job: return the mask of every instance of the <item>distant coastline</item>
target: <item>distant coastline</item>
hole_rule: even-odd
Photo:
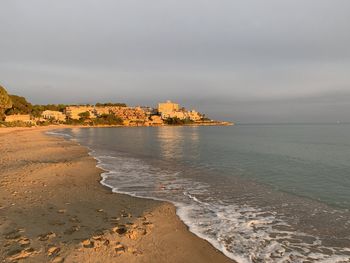
[[[0,127],[26,127],[56,125],[63,125],[96,127],[135,126],[137,127],[142,126],[227,126],[235,124],[231,122],[210,119],[206,115],[195,110],[188,110],[180,105],[169,100],[165,102],[158,103],[157,107],[143,106],[129,106],[124,103],[97,103],[93,105],[88,104],[84,105],[50,104],[46,105],[34,105],[29,102],[23,97],[15,95],[9,95],[5,89],[0,86]]]

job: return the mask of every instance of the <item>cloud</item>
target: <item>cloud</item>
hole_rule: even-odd
[[[334,94],[332,103],[341,110],[345,110],[346,95],[337,97],[334,92],[345,92],[349,90],[350,80],[348,72],[350,64],[350,20],[348,13],[350,2],[346,0],[286,0],[253,0],[239,1],[223,0],[216,2],[205,0],[190,0],[186,1],[164,0],[139,1],[135,0],[81,0],[71,1],[65,0],[50,2],[43,0],[22,1],[18,0],[6,0],[1,3],[0,31],[3,39],[0,43],[0,64],[1,82],[13,92],[27,96],[35,103],[54,102],[90,102],[111,99],[136,104],[155,104],[158,100],[173,99],[193,107],[200,108],[218,117],[238,118],[247,121],[278,119],[315,118],[317,109],[306,106],[322,94]],[[305,109],[305,115],[296,110],[294,115],[284,111],[286,102],[293,108]],[[335,116],[320,111],[319,117],[331,119]],[[308,101],[300,108],[300,101]]]

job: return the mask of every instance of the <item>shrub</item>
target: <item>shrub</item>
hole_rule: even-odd
[[[121,125],[123,124],[123,120],[122,119],[118,117],[113,114],[102,114],[102,115],[97,117],[96,119],[92,120],[93,125]]]
[[[176,117],[172,118],[167,118],[164,122],[169,125],[181,125],[192,124],[193,122],[193,121],[187,118],[188,119],[180,119]]]

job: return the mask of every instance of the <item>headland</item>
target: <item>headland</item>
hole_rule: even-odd
[[[155,126],[178,125],[215,126],[221,126],[234,125],[231,122],[214,120],[195,110],[188,110],[177,103],[169,101],[158,103],[157,107],[143,106],[129,106],[124,103],[105,103],[70,105],[62,104],[34,105],[27,101],[26,98],[15,95],[9,95],[4,88],[0,86],[0,127],[10,127],[45,126],[55,124],[60,124],[76,126]]]

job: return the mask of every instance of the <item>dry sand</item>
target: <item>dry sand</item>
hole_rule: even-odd
[[[96,161],[88,155],[86,149],[74,143],[45,135],[44,131],[51,128],[11,128],[9,129],[0,129],[0,262],[140,262],[189,262],[193,263],[200,262],[233,262],[215,249],[207,242],[190,233],[176,215],[174,206],[167,203],[130,197],[126,195],[114,194],[99,183],[101,170],[96,167]]]

